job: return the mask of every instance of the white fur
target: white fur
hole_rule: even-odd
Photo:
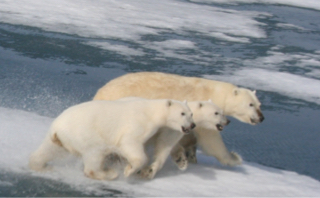
[[[137,73],[130,73],[112,80],[98,90],[93,100],[115,100],[124,97],[132,96],[153,99],[170,98],[182,101],[184,100],[193,101],[202,101],[210,99],[219,107],[223,110],[224,114],[228,116],[232,116],[243,122],[254,125],[261,122],[263,120],[263,116],[260,110],[260,103],[254,92],[248,89],[238,87],[229,83],[204,79],[203,78],[187,77],[176,75],[157,72],[141,72]],[[197,135],[198,143],[207,154],[216,157],[222,164],[231,165],[241,164],[241,158],[236,154],[228,151],[219,132],[210,129],[200,128],[196,128],[195,131]]]
[[[184,135],[178,131],[173,130],[168,128],[161,128],[158,133],[149,140],[147,144],[153,144],[155,148],[154,147],[154,152],[153,161],[150,166],[145,168],[140,172],[141,176],[145,178],[152,179],[155,175],[163,166],[167,158],[171,152],[173,160],[175,161],[180,170],[184,170],[187,168],[188,162],[184,154],[184,147],[191,147],[190,143],[194,142],[192,134],[188,135]],[[222,127],[228,123],[226,118],[223,114],[222,110],[213,103],[209,101],[196,101],[194,102],[189,102],[188,104],[193,114],[193,119],[196,125],[196,128],[204,128],[216,131],[218,131],[217,126],[219,123]]]
[[[141,169],[147,161],[147,157],[144,150],[144,145],[148,139],[154,135],[160,128],[167,127],[182,132],[182,127],[189,129],[193,122],[190,110],[186,103],[173,100],[134,100],[130,101],[94,101],[88,102],[71,107],[65,111],[55,119],[50,128],[48,135],[38,149],[31,155],[29,163],[30,168],[34,170],[41,170],[45,169],[48,162],[56,158],[59,153],[64,149],[71,153],[82,156],[84,164],[84,172],[86,176],[96,179],[114,179],[119,174],[111,169],[107,170],[103,170],[103,162],[106,156],[111,153],[116,152],[127,159],[128,165],[125,167],[124,174],[127,177]]]

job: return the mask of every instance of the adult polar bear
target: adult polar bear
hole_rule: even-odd
[[[54,120],[50,128],[48,135],[40,146],[35,152],[31,154],[29,161],[29,167],[34,170],[39,171],[46,169],[47,162],[51,161],[58,157],[65,149],[71,153],[82,156],[84,163],[84,172],[86,176],[95,179],[114,179],[118,174],[114,169],[104,170],[103,165],[104,160],[107,155],[115,152],[127,159],[128,163],[123,173],[127,177],[141,169],[147,161],[147,157],[144,150],[144,145],[161,127],[167,127],[182,133],[190,131],[195,125],[192,118],[192,113],[187,104],[179,101],[162,99],[163,100],[145,100],[123,101],[92,101],[76,105],[67,109]]]
[[[255,92],[244,88],[240,88],[232,84],[224,82],[192,77],[187,77],[171,74],[156,72],[141,72],[137,73],[130,73],[109,81],[106,85],[99,89],[94,98],[94,100],[115,100],[124,97],[132,96],[150,99],[172,98],[177,100],[200,101],[211,99],[216,105],[222,109],[225,115],[234,117],[240,121],[254,125],[263,121],[264,119],[260,109],[260,103],[255,94]],[[198,130],[195,127],[195,134],[202,134],[198,137],[197,144],[201,146],[203,151],[207,154],[216,157],[221,164],[234,166],[235,165],[241,164],[242,160],[237,153],[229,152],[225,145],[219,132],[205,129]]]

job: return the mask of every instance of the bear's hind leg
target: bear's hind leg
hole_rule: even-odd
[[[65,150],[61,145],[54,143],[48,134],[47,136],[38,149],[30,155],[29,160],[29,168],[36,171],[46,171],[51,169],[52,168],[48,167],[47,163],[57,158],[63,153],[65,153]]]
[[[95,150],[95,151],[88,152],[83,155],[84,169],[84,174],[88,177],[93,179],[102,180],[112,180],[118,177],[118,173],[116,170],[112,169],[104,170],[104,164],[106,156],[110,153],[105,154],[107,153],[104,152]]]

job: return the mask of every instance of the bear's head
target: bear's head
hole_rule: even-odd
[[[263,121],[264,117],[260,109],[261,104],[257,97],[256,96],[256,91],[252,91],[248,89],[242,88],[234,88],[232,91],[231,96],[229,96],[227,100],[227,104],[225,109],[228,113],[228,115],[230,115],[234,117],[243,122],[248,123],[254,125],[259,123]]]
[[[216,105],[210,100],[208,101],[201,101],[189,102],[189,104],[188,104],[190,108],[193,113],[193,118],[197,126],[199,127],[220,131],[222,131],[224,126],[228,125],[230,121],[229,121],[223,113],[223,110]]]
[[[193,114],[190,109],[186,101],[182,102],[174,100],[167,100],[166,103],[166,107],[168,110],[167,118],[166,122],[166,126],[175,130],[179,131],[183,133],[189,133],[195,126],[192,116],[193,116]]]

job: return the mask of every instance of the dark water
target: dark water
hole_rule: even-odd
[[[1,188],[0,193],[1,197],[9,196],[14,197],[94,197],[98,196],[111,197],[127,197],[129,196],[117,190],[109,189],[103,185],[101,188],[104,192],[103,195],[99,194],[91,193],[85,193],[73,188],[70,186],[61,182],[53,180],[40,178],[32,176],[25,174],[19,174],[8,172],[1,172],[0,176],[1,179],[11,184]]]
[[[247,67],[245,60],[253,60],[259,57],[269,57],[268,52],[272,47],[282,45],[280,52],[292,55],[308,53],[316,56],[315,50],[320,50],[320,11],[284,6],[261,5],[257,4],[232,6],[218,5],[211,6],[219,6],[223,8],[264,12],[273,14],[256,20],[266,24],[262,28],[267,33],[266,38],[252,38],[249,43],[236,43],[205,37],[191,32],[187,35],[182,35],[177,32],[168,31],[158,35],[144,35],[141,39],[145,41],[160,41],[170,39],[187,39],[198,44],[199,49],[219,55],[215,59],[214,55],[204,55],[212,61],[209,66],[200,64],[196,61],[163,56],[160,52],[143,47],[138,43],[120,40],[105,39],[113,42],[144,50],[145,56],[125,56],[118,53],[87,45],[83,43],[98,39],[45,31],[34,27],[4,23],[0,23],[0,106],[24,110],[51,117],[55,117],[64,109],[72,105],[92,99],[96,91],[108,81],[125,73],[141,71],[158,71],[191,76],[214,75]],[[319,104],[285,95],[278,92],[258,90],[258,96],[262,103],[262,109],[267,119],[261,124],[253,127],[232,119],[232,123],[222,133],[228,148],[241,154],[245,161],[254,162],[268,166],[297,172],[320,180],[320,121],[320,108]],[[63,183],[38,178],[28,175],[21,175],[2,170],[0,174],[1,181],[13,182],[15,186],[6,186],[0,189],[0,196],[98,196],[94,194],[84,194]],[[303,67],[299,66],[299,58],[276,63],[279,71],[305,76],[309,72],[315,71],[319,67],[311,65]],[[291,23],[309,30],[289,29],[283,29],[276,25],[280,22]],[[106,189],[104,196],[127,196],[120,192]],[[200,52],[195,49],[189,49],[178,52],[184,55],[193,55]],[[315,75],[309,78],[317,80],[320,76]]]

